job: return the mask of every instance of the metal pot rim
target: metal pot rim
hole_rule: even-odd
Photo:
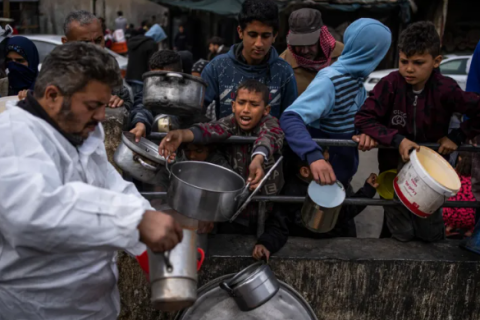
[[[165,76],[168,74],[175,74],[180,75],[185,79],[197,82],[207,87],[207,83],[201,78],[197,77],[187,74],[178,72],[168,71],[150,71],[145,73],[144,73],[142,77],[144,81],[148,78],[151,77]]]
[[[337,181],[336,184],[340,186],[344,192],[344,194],[343,201],[340,203],[336,205],[327,207],[327,206],[319,204],[320,203],[315,202],[310,194],[310,185],[315,184],[317,183],[315,181],[311,181],[307,190],[307,197],[304,202],[305,204],[308,200],[309,199],[318,206],[322,208],[329,209],[333,209],[343,205],[346,195],[346,191],[343,185],[340,181]]]
[[[263,266],[265,265],[263,261],[260,261],[250,265],[239,272],[233,277],[229,280],[228,279],[227,283],[233,290],[244,283],[248,282],[249,279],[256,275],[261,271]],[[243,278],[241,277],[246,276]]]
[[[145,152],[146,151],[139,146],[145,145],[143,146],[149,147],[153,149],[158,149],[158,146],[154,143],[144,138],[140,138],[140,142],[137,143],[133,142],[134,138],[133,134],[125,130],[122,134],[122,142],[131,150],[139,155],[144,157],[159,164],[165,164],[165,158],[159,155],[157,150],[157,154],[152,154]]]
[[[245,185],[245,181],[242,176],[239,175],[239,174],[232,170],[226,168],[222,166],[207,162],[197,161],[181,161],[183,162],[178,162],[171,166],[171,167],[170,171],[172,176],[173,176],[177,179],[182,183],[187,185],[193,188],[197,189],[214,193],[236,193],[244,189]],[[240,178],[243,182],[243,187],[239,189],[231,191],[223,191],[211,190],[203,188],[201,188],[197,186],[187,182],[176,175],[173,170],[176,165],[186,164],[184,163],[193,163],[203,165],[207,165],[217,167],[221,169],[232,173]]]

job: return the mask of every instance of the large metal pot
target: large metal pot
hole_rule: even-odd
[[[128,173],[133,177],[138,180],[146,183],[155,184],[155,177],[158,171],[165,163],[165,158],[158,154],[158,145],[142,137],[139,142],[135,142],[135,135],[129,132],[123,132],[121,141],[114,155],[114,162],[124,171]]]
[[[144,85],[144,105],[153,112],[181,116],[188,116],[196,114],[204,114],[205,110],[203,102],[207,84],[200,78],[181,73],[158,71],[147,72],[143,75]]]
[[[221,166],[206,162],[187,161],[176,163],[171,167],[171,174],[170,185],[168,191],[168,204],[175,210],[185,216],[202,221],[216,222],[220,222],[229,220],[237,208],[238,204],[238,197],[242,192],[245,186],[245,181],[240,175],[231,170],[225,168]]]
[[[338,181],[332,185],[327,185],[323,186],[318,184],[314,181],[312,181],[309,186],[307,195],[301,211],[302,220],[306,228],[314,232],[321,233],[325,233],[331,231],[335,226],[345,198],[345,190],[342,184]]]
[[[159,310],[166,311],[176,311],[190,306],[196,301],[197,295],[197,251],[196,230],[183,229],[183,240],[168,253],[154,253],[148,248],[151,291],[151,300],[154,307]]]
[[[261,261],[251,265],[238,273],[234,277],[227,281],[221,282],[220,287],[227,292],[234,299],[238,306],[243,311],[247,311],[252,310],[260,306],[272,298],[277,292],[280,286],[275,276],[268,265],[261,262]]]

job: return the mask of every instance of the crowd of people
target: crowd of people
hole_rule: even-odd
[[[159,153],[167,159],[205,161],[233,169],[254,189],[280,156],[285,156],[284,164],[276,168],[261,189],[263,195],[305,196],[312,180],[321,185],[343,184],[349,197],[374,198],[378,184],[377,173],[370,174],[363,187],[355,192],[349,185],[359,166],[359,151],[368,151],[380,144],[396,148],[378,150],[379,172],[402,168],[412,149],[419,149],[419,143],[438,142],[440,155],[448,156],[463,143],[480,135],[480,70],[480,49],[474,54],[467,93],[453,81],[439,72],[441,42],[434,25],[424,21],[411,24],[401,33],[398,46],[399,69],[381,80],[370,94],[363,88],[363,81],[380,63],[392,45],[389,27],[374,19],[362,18],[352,23],[344,33],[343,43],[336,41],[323,23],[321,13],[313,8],[293,11],[289,20],[288,47],[280,56],[273,46],[279,30],[278,7],[271,0],[245,0],[239,17],[238,32],[241,42],[227,48],[221,38],[211,38],[209,60],[193,61],[180,31],[174,50],[158,49],[166,34],[157,23],[149,27],[144,34],[131,35],[128,40],[129,58],[126,80],[134,92],[133,99],[122,81],[117,61],[105,51],[105,28],[102,21],[87,11],[74,11],[65,19],[63,43],[47,56],[39,73],[38,51],[30,40],[20,36],[4,39],[4,66],[8,71],[8,95],[18,95],[20,102],[10,104],[0,116],[0,135],[4,137],[0,151],[0,258],[0,311],[9,319],[115,318],[119,312],[115,251],[121,249],[139,256],[148,245],[155,253],[170,250],[182,239],[182,229],[172,217],[155,209],[140,194],[134,184],[125,181],[107,160],[102,122],[105,118],[105,108],[124,106],[130,113],[129,129],[138,140],[149,135],[154,125],[154,114],[143,105],[143,73],[150,71],[184,72],[202,78],[207,84],[204,102],[205,117],[170,117],[173,127],[159,145]],[[255,259],[268,258],[284,246],[289,235],[316,238],[357,236],[354,219],[365,207],[343,205],[337,224],[331,232],[321,234],[305,229],[300,218],[301,204],[276,204],[269,207],[265,230],[251,251]],[[475,222],[473,210],[451,209],[437,212],[427,219],[421,219],[402,207],[385,207],[386,230],[398,241],[420,240],[434,242],[445,238],[445,223],[447,234],[469,234]],[[201,223],[199,232],[254,234],[257,229],[257,206],[251,203],[233,223]],[[473,200],[475,158],[463,153],[458,158],[456,169],[463,182],[457,199]],[[314,138],[355,140],[359,148],[318,146]],[[233,135],[257,138],[254,144],[221,144]],[[170,176],[161,170],[155,190],[167,190]],[[460,128],[449,130],[449,121],[454,112],[464,115]],[[128,24],[120,12],[115,24],[126,31]]]

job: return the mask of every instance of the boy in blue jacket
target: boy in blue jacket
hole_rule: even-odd
[[[354,119],[355,115],[366,99],[367,93],[363,86],[364,78],[370,74],[381,61],[389,49],[391,42],[391,33],[389,29],[377,20],[369,19],[359,19],[350,25],[344,34],[345,46],[342,54],[333,65],[320,71],[304,93],[283,113],[280,122],[290,148],[303,160],[308,162],[315,181],[324,184],[333,184],[338,179],[346,188],[358,167],[358,150],[350,147],[330,147],[330,163],[325,161],[322,154],[322,148],[312,140],[312,135],[317,138],[336,139],[351,139],[355,132]],[[359,149],[368,150],[376,143],[367,136],[353,137],[359,143]]]
[[[279,18],[277,5],[271,0],[247,0],[243,3],[239,18],[238,34],[242,42],[231,47],[229,52],[218,56],[208,64],[202,73],[202,77],[208,84],[205,96],[205,106],[209,107],[213,102],[215,106],[217,119],[229,116],[232,112],[231,104],[235,99],[235,92],[238,85],[249,79],[255,79],[267,85],[270,91],[271,115],[278,118],[283,111],[294,102],[298,95],[296,82],[293,70],[287,62],[280,58],[274,47],[272,46],[278,33]]]

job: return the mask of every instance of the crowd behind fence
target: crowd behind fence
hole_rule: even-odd
[[[266,202],[285,203],[303,203],[306,197],[275,195],[277,196],[260,196],[252,197],[252,201],[259,202],[257,235],[259,236],[263,233],[266,216]],[[363,198],[346,198],[343,205],[370,206],[400,206],[404,205],[400,201],[395,199],[391,200]],[[359,144],[352,140],[338,139],[313,139],[318,145],[326,147],[357,147]],[[480,208],[480,202],[476,201],[446,201],[441,207],[474,208]],[[239,144],[254,143],[257,138],[255,137],[232,136],[223,143],[235,143]],[[150,200],[157,199],[167,199],[167,192],[142,192],[141,194],[146,198]],[[463,145],[458,147],[457,151],[470,152],[480,152],[480,147],[472,145]],[[166,133],[152,133],[148,138],[154,141],[161,141],[166,135]],[[420,146],[424,146],[436,150],[439,148],[439,144],[433,143],[419,143]],[[394,147],[378,145],[378,148],[390,149],[394,149]]]

